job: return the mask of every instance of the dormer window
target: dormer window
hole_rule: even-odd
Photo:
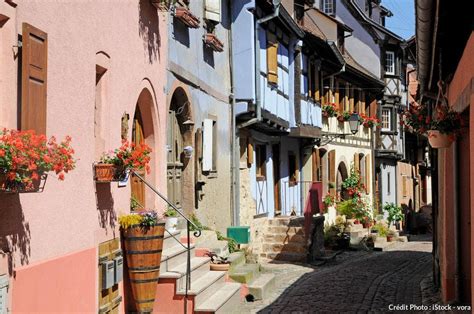
[[[395,75],[395,55],[393,51],[387,51],[386,54],[386,59],[385,74],[390,75]]]
[[[322,1],[321,6],[322,11],[326,14],[331,15],[335,15],[335,0],[320,0]]]

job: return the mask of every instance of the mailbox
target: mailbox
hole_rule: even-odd
[[[115,267],[115,263],[112,259],[112,261],[106,261],[101,264],[102,268],[102,290],[110,288],[114,285]]]
[[[121,256],[117,256],[114,260],[115,266],[114,279],[114,283],[116,284],[123,280],[123,257]]]

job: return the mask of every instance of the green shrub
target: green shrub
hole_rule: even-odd
[[[404,217],[402,210],[402,208],[393,203],[388,203],[384,205],[383,209],[388,215],[387,219],[389,226],[394,222],[402,221]]]

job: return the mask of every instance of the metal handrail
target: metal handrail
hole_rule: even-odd
[[[201,229],[184,215],[181,211],[162,194],[158,191],[139,174],[131,168],[130,173],[134,175],[138,178],[149,188],[177,212],[180,216],[186,220],[187,226],[187,247],[185,247],[187,251],[187,258],[186,279],[185,292],[184,313],[187,313],[188,292],[191,288],[191,254],[190,231],[192,225],[195,229],[193,233],[195,237],[201,237]],[[185,246],[169,232],[172,237],[177,241],[184,247]]]

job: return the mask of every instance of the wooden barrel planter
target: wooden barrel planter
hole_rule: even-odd
[[[159,277],[165,225],[164,222],[146,229],[136,226],[123,230],[124,242],[131,288],[137,311],[141,313],[148,313],[152,312],[155,299],[156,290]]]

